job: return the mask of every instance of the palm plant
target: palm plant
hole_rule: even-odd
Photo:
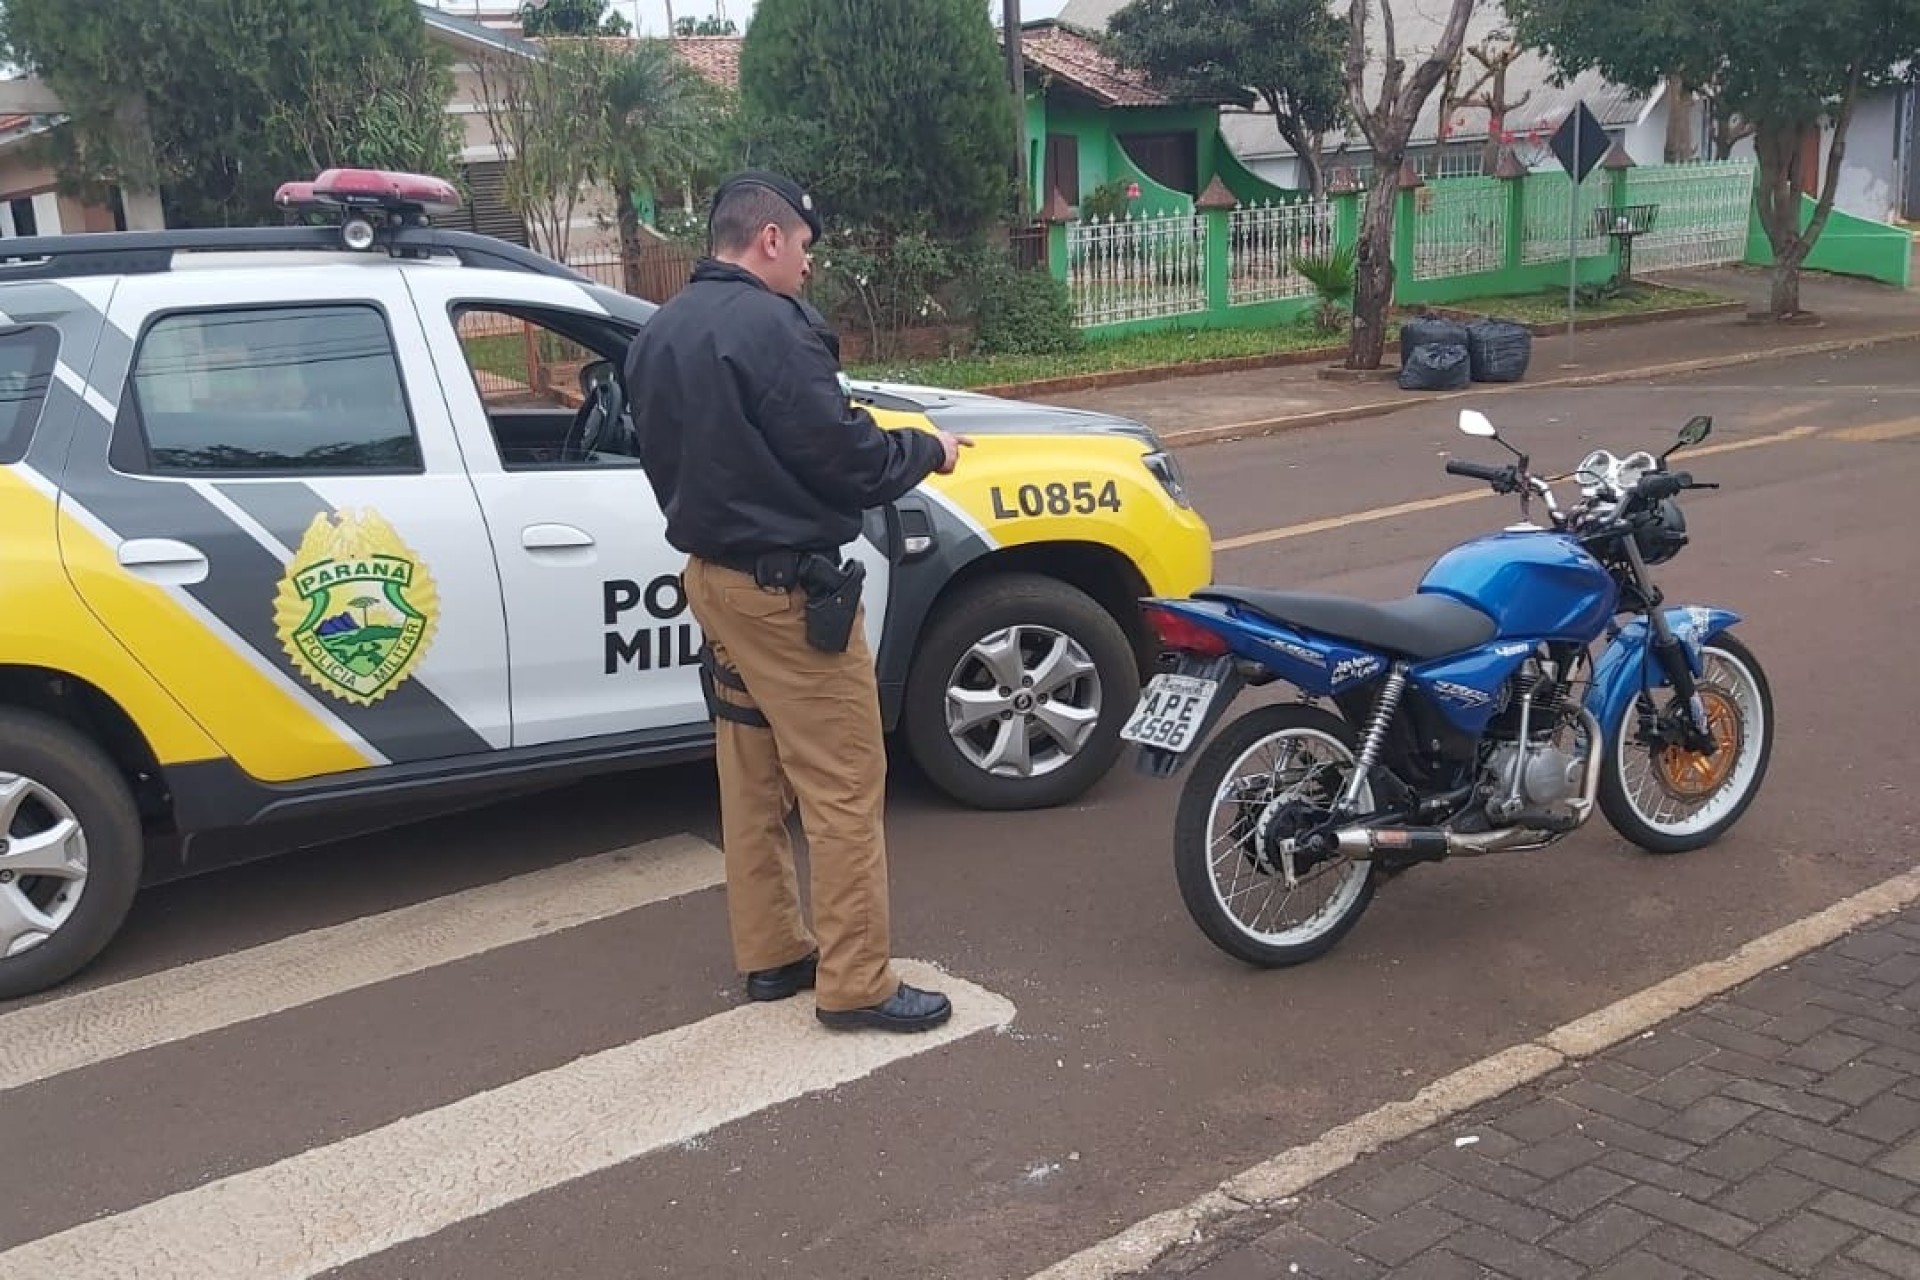
[[[637,274],[640,245],[640,220],[634,196],[644,186],[658,198],[704,179],[720,162],[718,125],[728,106],[725,95],[696,71],[665,39],[637,39],[606,64],[600,97],[605,115],[601,132],[603,151],[596,166],[614,197],[628,292],[639,294]]]
[[[1292,268],[1313,287],[1319,303],[1314,313],[1314,320],[1317,327],[1326,332],[1336,332],[1344,326],[1347,317],[1344,306],[1352,296],[1355,286],[1355,244],[1351,243],[1334,247],[1322,255],[1296,254],[1292,260]]]

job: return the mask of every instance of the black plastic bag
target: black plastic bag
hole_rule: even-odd
[[[1467,327],[1460,322],[1442,317],[1420,316],[1402,323],[1399,333],[1400,359],[1401,367],[1405,368],[1414,350],[1422,346],[1435,343],[1467,345],[1469,338]]]
[[[1467,345],[1463,342],[1427,342],[1418,345],[1404,355],[1397,381],[1400,389],[1442,391],[1466,388],[1470,382],[1471,360]]]
[[[1478,382],[1514,382],[1522,379],[1530,361],[1531,333],[1525,326],[1513,321],[1488,317],[1466,325],[1471,380]]]

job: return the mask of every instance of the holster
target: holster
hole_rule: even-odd
[[[850,558],[836,569],[826,556],[810,555],[800,559],[799,580],[807,599],[805,610],[806,637],[810,646],[826,653],[840,653],[847,648],[860,606],[866,570],[864,563]]]
[[[721,684],[751,699],[751,694],[737,669],[721,666],[710,645],[704,643],[698,652],[700,685],[710,718],[727,720],[747,726],[766,728],[771,726],[764,715],[755,705],[742,705],[728,700],[719,694],[715,684]]]

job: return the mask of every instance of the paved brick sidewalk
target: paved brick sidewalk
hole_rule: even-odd
[[[1203,1242],[1178,1247],[1141,1275],[1159,1280],[1361,1280],[1372,1277],[1651,1280],[1817,1277],[1821,1280],[1920,1279],[1920,906],[1892,913],[1636,1037],[1360,1159],[1271,1211],[1252,1211],[1209,1227]]]

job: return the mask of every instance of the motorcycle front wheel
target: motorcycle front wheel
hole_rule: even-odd
[[[1339,855],[1291,875],[1284,860],[1275,860],[1275,836],[1309,828],[1336,799],[1355,765],[1356,737],[1350,724],[1324,711],[1300,704],[1257,707],[1224,728],[1195,761],[1181,794],[1174,830],[1174,865],[1181,896],[1191,918],[1209,940],[1226,954],[1258,967],[1284,967],[1314,959],[1330,949],[1355,924],[1371,900],[1375,883],[1370,864]],[[1370,788],[1362,788],[1361,810],[1372,808]]]
[[[1767,770],[1773,738],[1773,707],[1769,685],[1759,662],[1741,642],[1723,633],[1702,645],[1702,673],[1696,683],[1717,748],[1711,756],[1674,746],[1650,746],[1638,738],[1643,710],[1651,709],[1647,694],[1640,695],[1613,729],[1599,792],[1600,807],[1611,824],[1625,839],[1653,853],[1684,853],[1713,843],[1735,824],[1757,794]]]

